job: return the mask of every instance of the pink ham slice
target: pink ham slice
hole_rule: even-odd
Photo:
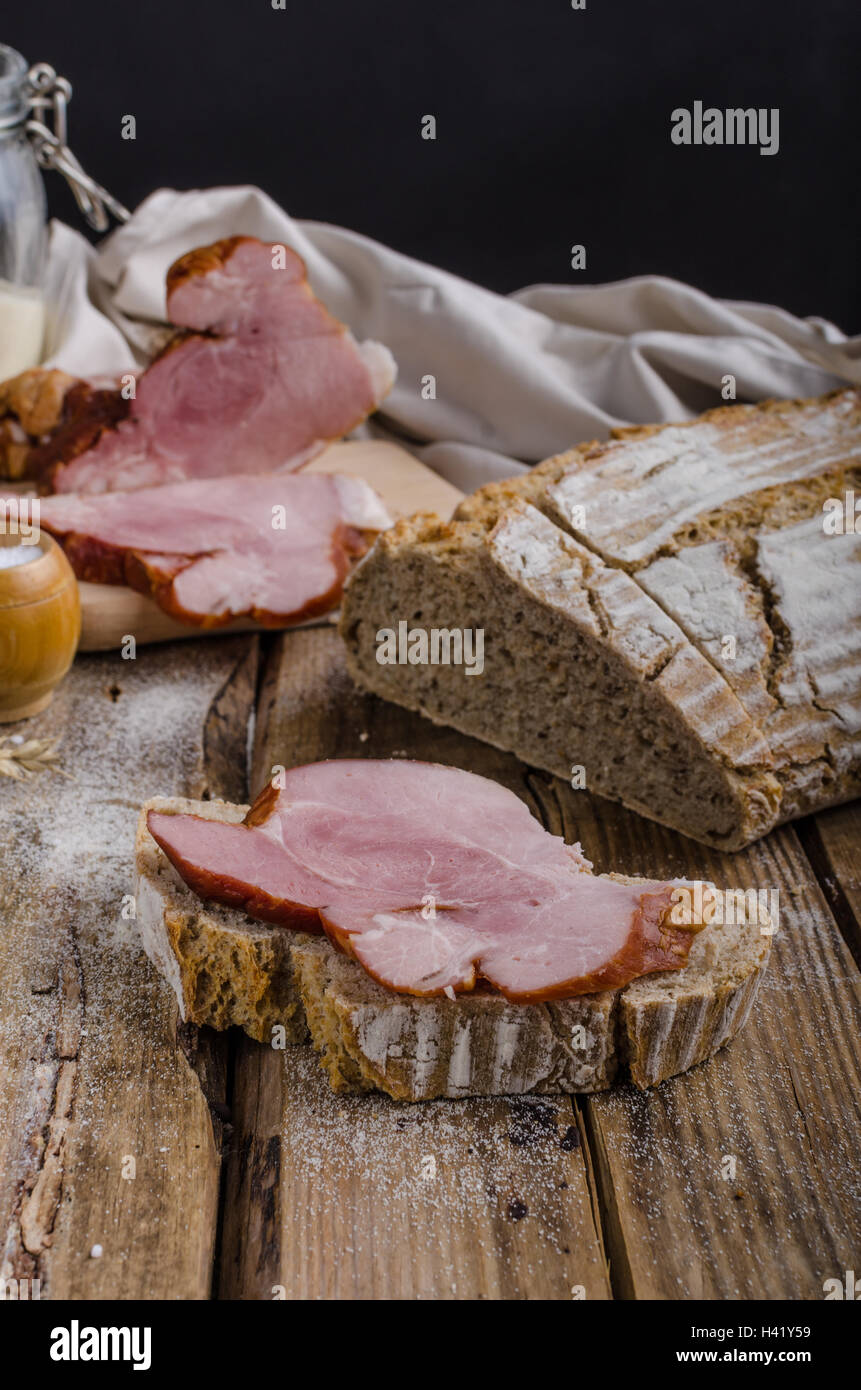
[[[333,439],[348,433],[375,409],[394,382],[394,363],[386,348],[375,343],[358,344],[309,289],[302,260],[289,249],[238,236],[189,253],[168,271],[168,319],[183,330],[137,379],[136,396],[119,423],[92,422],[72,415],[32,462],[45,490],[61,492],[99,492],[146,487],[185,479],[298,468]]]
[[[261,920],[308,931],[323,931],[378,981],[399,992],[422,995],[468,991],[482,979],[512,1000],[540,1001],[617,987],[650,971],[680,968],[686,962],[692,930],[668,923],[674,886],[658,882],[625,883],[592,874],[579,849],[546,832],[516,796],[493,782],[458,769],[401,760],[386,762],[345,760],[307,765],[282,774],[282,787],[267,786],[240,826],[150,811],[149,830],[188,885],[202,897],[236,907]]]
[[[274,475],[196,481],[97,497],[62,496],[41,500],[40,524],[61,541],[79,579],[126,584],[153,597],[165,611],[183,621],[207,628],[219,626],[239,616],[250,616],[265,625],[286,625],[336,608],[352,557],[363,554],[372,536],[392,523],[379,496],[361,479],[322,474]]]

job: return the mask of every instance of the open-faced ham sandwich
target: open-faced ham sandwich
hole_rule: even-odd
[[[223,1027],[237,1021],[256,1038],[281,1025],[299,1042],[309,1030],[335,1088],[376,1087],[402,1098],[534,1090],[595,1090],[627,1071],[639,1085],[649,1085],[709,1055],[735,1034],[750,1007],[768,954],[768,937],[757,924],[742,928],[708,926],[678,909],[677,884],[594,873],[579,849],[546,832],[517,796],[494,782],[455,768],[399,760],[326,761],[278,773],[249,810],[212,803],[153,802],[144,808],[138,839],[138,913],[146,949],[175,987],[184,1015]],[[719,996],[721,1009],[704,1006]]]

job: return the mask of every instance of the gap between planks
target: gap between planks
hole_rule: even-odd
[[[861,859],[861,800],[834,807],[798,822],[796,828],[800,841],[839,928],[857,964],[861,969],[861,879],[858,872]]]

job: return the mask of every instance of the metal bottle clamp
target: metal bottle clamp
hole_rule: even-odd
[[[72,94],[71,84],[64,77],[58,77],[53,67],[39,62],[29,69],[26,87],[26,98],[32,114],[26,122],[25,129],[33,145],[36,159],[41,168],[56,170],[64,176],[87,223],[97,232],[105,232],[110,225],[109,212],[117,221],[126,222],[131,213],[103,187],[87,175],[67,144],[67,106]]]

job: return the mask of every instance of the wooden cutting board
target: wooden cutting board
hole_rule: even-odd
[[[421,511],[431,511],[448,518],[464,495],[400,446],[384,441],[369,440],[335,443],[308,465],[307,472],[343,473],[363,478],[380,493],[395,518]],[[118,649],[128,635],[133,635],[137,644],[213,635],[177,621],[165,614],[153,600],[126,587],[81,582],[82,631],[79,650],[85,652]],[[216,630],[219,634],[261,630],[253,620],[239,620]]]

